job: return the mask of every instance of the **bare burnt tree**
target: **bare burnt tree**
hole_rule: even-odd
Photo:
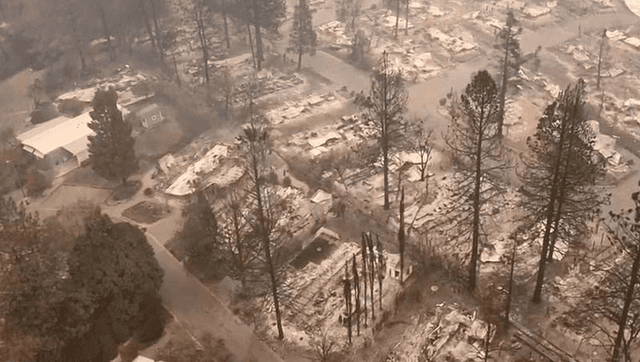
[[[367,241],[369,260],[369,278],[371,309],[371,316],[372,320],[375,320],[375,308],[374,284],[376,273],[376,266],[377,260],[373,248],[374,243],[373,242],[373,238],[370,232],[368,235]]]
[[[417,132],[414,145],[414,151],[418,153],[420,160],[419,164],[417,165],[420,172],[420,181],[425,181],[425,194],[428,198],[429,190],[429,163],[432,157],[433,145],[432,138],[433,132],[432,130],[424,131],[421,127]]]
[[[382,243],[378,239],[376,246],[378,258],[378,273],[379,295],[379,306],[382,311],[382,289],[383,281],[385,277],[386,263],[383,253]]]
[[[394,38],[398,39],[397,38],[398,34],[399,21],[400,13],[400,0],[396,0],[396,21],[394,34]]]
[[[314,360],[318,362],[331,362],[331,357],[336,346],[335,342],[329,335],[325,330],[311,342],[313,348],[314,356]]]
[[[576,235],[582,235],[587,232],[587,222],[599,212],[598,206],[606,200],[594,188],[595,182],[602,169],[593,149],[593,135],[584,115],[584,81],[580,80],[573,89],[569,87],[558,96],[557,100],[545,109],[534,136],[527,139],[530,155],[522,158],[524,169],[520,176],[524,183],[521,189],[523,197],[522,206],[530,216],[530,225],[543,225],[542,248],[536,285],[533,298],[535,302],[540,302],[546,262],[552,258],[557,238],[561,238],[568,242]]]
[[[341,22],[345,23],[345,29],[347,33],[355,33],[357,26],[356,22],[361,13],[361,0],[338,0],[336,6],[336,18]]]
[[[269,199],[265,185],[265,179],[263,175],[266,169],[266,160],[270,147],[269,130],[264,119],[250,112],[251,121],[250,125],[244,128],[242,133],[238,138],[243,147],[251,182],[251,189],[249,195],[255,200],[254,219],[251,226],[255,235],[262,245],[266,264],[270,279],[271,290],[276,316],[278,335],[279,340],[284,338],[279,301],[277,273],[272,253],[272,242],[271,237],[277,221],[273,213],[273,206]]]
[[[610,242],[615,251],[611,259],[601,264],[601,269],[604,273],[604,278],[594,287],[581,296],[571,315],[577,325],[587,329],[596,329],[594,335],[605,346],[609,347],[609,351],[612,362],[631,361],[630,354],[633,346],[637,344],[640,331],[640,291],[638,287],[640,267],[640,192],[633,192],[631,197],[636,207],[616,213],[610,212],[610,219],[613,225],[606,224]]]
[[[206,25],[205,23],[208,11],[208,9],[202,1],[200,1],[195,4],[195,18],[198,36],[200,43],[202,52],[203,60],[203,70],[205,78],[205,83],[209,85],[209,67],[208,63],[209,59],[209,54],[208,41],[206,35]]]
[[[357,330],[357,334],[360,335],[360,320],[359,316],[360,312],[360,288],[358,272],[356,261],[356,254],[354,254],[352,260],[352,267],[353,279],[355,295],[355,311]]]
[[[498,36],[501,42],[500,47],[504,54],[500,67],[501,71],[501,84],[499,98],[498,135],[503,136],[503,129],[506,97],[508,86],[509,77],[518,75],[520,63],[520,48],[517,36],[523,29],[518,27],[518,21],[510,9],[507,13],[506,23],[499,33]]]
[[[603,64],[603,57],[607,55],[605,55],[607,48],[607,44],[606,29],[603,29],[600,46],[599,49],[598,61],[597,70],[597,80],[596,89],[600,89],[601,77],[601,72]]]
[[[346,326],[348,334],[348,343],[351,344],[352,342],[352,325],[351,320],[352,312],[351,282],[349,274],[348,261],[345,261],[345,277],[343,281],[343,292],[345,300],[345,312],[346,314],[344,322]]]
[[[405,26],[405,35],[408,35],[408,28],[409,22],[410,10],[409,6],[410,4],[410,0],[405,0],[406,9]]]
[[[453,116],[445,141],[448,148],[450,150],[455,172],[456,182],[454,186],[454,194],[458,195],[454,201],[452,208],[456,210],[471,209],[471,216],[464,211],[460,214],[458,235],[462,238],[471,235],[472,243],[469,267],[469,290],[473,291],[476,286],[476,275],[480,244],[482,236],[481,229],[483,211],[496,196],[502,193],[503,189],[497,179],[498,174],[510,167],[499,137],[498,130],[499,103],[497,86],[487,71],[483,70],[476,74],[461,97],[463,114],[461,117]]]
[[[298,54],[298,70],[301,69],[302,56],[304,53],[315,54],[316,40],[317,38],[315,30],[313,29],[312,16],[313,12],[308,3],[307,0],[299,0],[299,4],[295,6],[293,22],[289,40],[290,45],[287,50]]]
[[[364,325],[366,328],[367,324],[368,313],[367,310],[367,282],[368,278],[367,267],[368,261],[367,250],[366,235],[363,231],[362,236],[362,243],[361,247],[362,263],[362,274],[363,280],[364,286],[363,284],[364,302]]]
[[[224,209],[221,215],[220,228],[221,237],[224,248],[230,256],[228,263],[230,272],[236,277],[240,279],[243,288],[246,287],[247,277],[248,272],[252,270],[257,261],[260,249],[259,243],[253,238],[249,234],[250,225],[247,219],[249,215],[243,210],[244,200],[240,199],[236,192],[232,192],[225,202]]]
[[[388,210],[390,206],[389,199],[389,152],[398,134],[400,122],[405,111],[408,98],[404,85],[401,72],[390,67],[386,50],[379,61],[378,67],[373,74],[370,95],[364,100],[363,105],[368,111],[365,115],[368,121],[372,122],[375,127],[380,148],[383,158],[384,190],[384,209]]]
[[[401,196],[399,208],[399,222],[398,239],[400,259],[400,284],[403,285],[404,283],[404,263],[405,241],[405,237],[404,214],[404,187],[402,187],[401,192]]]

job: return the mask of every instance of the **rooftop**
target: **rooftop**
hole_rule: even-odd
[[[63,116],[41,124],[15,137],[27,148],[32,149],[34,154],[39,158],[43,158],[49,153],[57,148],[69,146],[67,150],[75,154],[73,150],[77,150],[82,140],[86,140],[94,132],[87,126],[92,120],[88,112],[74,118],[70,118]]]

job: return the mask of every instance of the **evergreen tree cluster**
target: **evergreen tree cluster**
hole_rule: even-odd
[[[117,346],[131,338],[145,344],[160,337],[164,327],[164,310],[158,293],[164,275],[143,232],[135,226],[125,223],[114,223],[96,208],[88,215],[84,233],[76,238],[70,251],[60,247],[59,239],[68,237],[57,222],[41,222],[36,215],[24,214],[10,222],[3,222],[0,234],[3,251],[8,257],[8,269],[0,271],[1,290],[0,294],[1,316],[6,321],[0,332],[3,340],[11,340],[16,343],[0,345],[0,360],[28,360],[41,362],[109,361],[117,355]]]
[[[110,180],[122,180],[124,185],[128,176],[140,170],[134,147],[135,140],[132,136],[132,126],[123,118],[122,113],[117,106],[117,94],[114,88],[106,90],[97,90],[92,103],[93,109],[90,113],[92,120],[88,125],[96,134],[89,137],[89,157],[93,170],[100,176]]]

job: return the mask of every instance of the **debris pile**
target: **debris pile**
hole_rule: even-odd
[[[473,40],[473,36],[467,32],[463,32],[458,36],[450,36],[446,34],[440,30],[432,27],[427,30],[428,34],[434,39],[442,46],[450,51],[454,53],[460,53],[460,52],[474,49],[478,46]],[[455,34],[455,31],[450,32]]]
[[[339,107],[343,104],[343,100],[339,99],[331,92],[320,95],[314,95],[298,101],[290,101],[286,102],[280,107],[271,110],[266,113],[267,117],[273,125],[279,125],[300,118],[302,114],[308,115],[320,113],[325,113],[331,109]]]
[[[551,9],[549,7],[536,5],[532,4],[528,4],[526,8],[523,11],[524,14],[532,18],[534,18],[550,13]]]
[[[495,328],[491,328],[491,335],[487,336],[490,329],[488,323],[477,318],[475,314],[465,313],[456,305],[442,303],[437,306],[434,316],[423,315],[413,318],[413,324],[406,329],[402,339],[394,348],[390,355],[386,357],[385,362],[417,362],[426,359],[433,362],[450,361],[484,361],[484,344],[488,337],[490,341],[493,336]]]
[[[149,77],[141,73],[133,71],[130,66],[126,65],[119,69],[117,74],[111,77],[98,79],[94,78],[90,80],[85,84],[86,88],[76,89],[58,96],[56,104],[68,100],[76,100],[88,104],[92,102],[96,89],[114,87],[118,94],[118,104],[126,107],[147,99],[153,97],[153,92],[134,92],[132,88],[142,82],[146,82],[150,79],[155,81],[155,77]]]
[[[206,180],[215,182],[220,175],[218,172],[213,178],[208,178],[213,171],[219,166],[221,158],[227,156],[230,147],[218,143],[206,153],[203,158],[199,160],[195,163],[188,166],[187,170],[181,175],[167,188],[166,193],[177,196],[183,196],[188,195],[194,192],[201,186],[205,187],[208,186],[203,184]],[[237,176],[238,172],[234,170],[233,175],[226,175],[225,177]],[[243,173],[239,173],[241,178]],[[229,171],[234,167],[230,167]]]
[[[329,49],[339,50],[343,48],[347,48],[351,47],[352,41],[350,37],[346,33],[344,24],[342,22],[335,20],[322,25],[318,26],[318,32],[319,40],[323,43],[329,44]]]

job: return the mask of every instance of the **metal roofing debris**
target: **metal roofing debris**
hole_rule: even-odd
[[[79,89],[68,92],[63,94],[58,97],[58,100],[76,99],[83,102],[90,103],[93,99],[96,92],[97,87],[90,87],[92,88]]]
[[[635,37],[629,37],[624,40],[625,44],[626,43],[637,48],[640,47],[640,39]]]
[[[321,189],[320,188],[310,200],[312,202],[317,204],[328,201],[331,201],[332,197],[332,195]]]
[[[624,40],[626,37],[622,32],[618,30],[610,31],[606,30],[605,33],[608,38],[613,41]]]
[[[309,145],[310,145],[315,148],[323,145],[329,141],[329,140],[336,139],[342,139],[342,137],[338,132],[334,131],[330,131],[326,133],[326,134],[318,136],[314,138],[310,138],[308,141]]]
[[[550,13],[551,9],[547,7],[540,6],[529,4],[523,11],[525,14],[531,17],[537,17]]]
[[[324,236],[328,236],[328,237],[337,241],[338,240],[340,240],[339,234],[327,228],[323,227],[322,227],[316,232],[314,237]]]
[[[172,194],[178,196],[183,196],[193,193],[197,188],[198,184],[201,180],[201,176],[214,170],[219,165],[220,159],[228,154],[228,146],[219,144],[208,151],[202,159],[188,167],[187,171],[180,176],[174,182],[166,191],[168,194]]]

